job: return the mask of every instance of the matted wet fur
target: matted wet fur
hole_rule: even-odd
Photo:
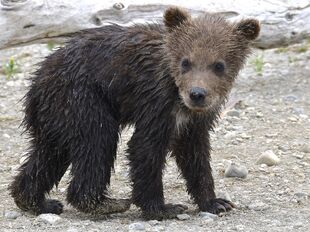
[[[10,188],[11,194],[19,208],[37,213],[53,213],[60,214],[63,210],[63,205],[57,200],[47,199],[45,195],[59,182],[70,164],[72,177],[67,193],[67,201],[83,213],[104,214],[126,211],[132,202],[141,208],[146,219],[159,219],[172,218],[186,209],[183,205],[165,204],[163,193],[162,173],[167,153],[171,151],[186,181],[188,191],[201,211],[216,213],[231,210],[233,206],[231,202],[216,198],[210,164],[210,153],[209,132],[213,127],[218,117],[222,105],[230,90],[237,75],[250,51],[250,42],[258,36],[260,26],[256,20],[250,19],[235,23],[230,23],[218,15],[208,13],[193,20],[186,11],[173,7],[164,12],[164,24],[136,25],[129,27],[114,25],[81,31],[63,47],[59,49],[42,62],[40,69],[34,75],[30,89],[25,98],[25,117],[23,123],[31,138],[28,159],[21,167]],[[135,126],[135,131],[128,145],[128,156],[133,190],[131,200],[111,199],[108,195],[107,191],[116,154],[117,145],[121,128],[129,124]]]

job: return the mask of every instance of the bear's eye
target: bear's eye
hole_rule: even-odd
[[[222,62],[216,62],[214,65],[214,71],[215,73],[220,75],[224,73],[225,69],[225,64]]]
[[[181,67],[182,73],[184,73],[188,72],[191,68],[191,64],[188,58],[183,58],[181,61]]]

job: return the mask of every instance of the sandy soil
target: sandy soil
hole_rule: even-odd
[[[168,160],[164,178],[166,201],[189,205],[188,219],[183,221],[177,219],[173,220],[144,222],[140,217],[140,211],[134,206],[124,214],[115,214],[100,220],[95,220],[89,216],[78,212],[67,204],[60,220],[52,224],[45,223],[37,217],[21,211],[15,205],[7,190],[8,186],[22,161],[27,147],[27,137],[21,134],[20,123],[23,117],[21,99],[27,90],[29,73],[35,69],[34,64],[50,53],[46,45],[35,45],[22,48],[0,51],[0,61],[2,67],[11,56],[18,65],[19,71],[13,78],[7,79],[2,69],[0,75],[0,231],[125,231],[132,230],[134,222],[138,222],[141,230],[152,231],[310,231],[310,206],[309,202],[310,192],[309,178],[310,170],[310,114],[310,45],[309,41],[292,47],[265,51],[256,51],[241,74],[231,95],[230,105],[212,136],[213,154],[213,167],[217,192],[228,195],[239,208],[214,220],[201,218],[186,192],[183,179],[178,172],[173,159]],[[126,197],[130,192],[130,183],[128,179],[128,170],[125,152],[126,144],[133,130],[128,128],[123,134],[120,144],[115,173],[112,180],[111,193],[117,197]],[[249,173],[245,179],[223,177],[225,169],[231,162],[247,167]],[[257,159],[266,150],[272,150],[281,160],[280,164],[270,167],[255,164]],[[52,190],[51,196],[65,201],[65,189],[70,177],[67,172],[59,187]],[[5,212],[22,213],[15,219],[9,219]]]

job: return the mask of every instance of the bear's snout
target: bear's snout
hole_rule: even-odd
[[[189,95],[193,105],[196,106],[203,106],[205,101],[205,98],[207,94],[207,90],[199,87],[194,87],[192,88],[191,89]]]

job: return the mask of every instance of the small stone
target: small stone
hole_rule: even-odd
[[[8,138],[12,137],[10,135],[5,133],[4,135],[3,133],[3,137]]]
[[[267,209],[268,209],[268,205],[264,204],[266,203],[260,202],[256,202],[251,204],[248,206],[249,209],[257,211],[263,211]]]
[[[310,153],[310,145],[308,144],[304,144],[300,147],[300,151],[306,153]]]
[[[278,134],[279,133],[275,133],[271,134],[265,134],[265,137],[268,138],[273,138],[277,136]]]
[[[268,150],[264,152],[260,155],[260,156],[256,162],[256,164],[265,164],[269,166],[272,166],[277,164],[280,163],[280,159],[276,156],[272,150]]]
[[[152,226],[158,225],[160,222],[157,220],[151,220],[147,222]]]
[[[245,139],[249,139],[252,137],[250,136],[245,133],[242,133],[240,134],[241,138]]]
[[[304,192],[296,192],[294,195],[298,198],[308,198],[308,194]]]
[[[217,198],[221,198],[226,200],[231,201],[230,195],[226,192],[220,192],[217,194]]]
[[[0,166],[0,173],[3,172],[9,171],[13,168],[6,166]]]
[[[10,219],[16,219],[16,218],[21,216],[22,214],[18,212],[14,211],[4,211],[4,214],[3,214],[5,218]]]
[[[124,8],[124,4],[119,2],[117,4],[116,2],[113,6],[114,9],[118,10],[122,10]]]
[[[136,223],[132,223],[128,226],[129,230],[133,231],[138,230],[143,231],[141,230],[145,230],[145,226],[144,223],[140,222],[134,222]]]
[[[288,95],[284,97],[285,102],[286,101],[289,101],[294,102],[298,100],[298,97],[294,95]]]
[[[246,178],[248,174],[248,171],[246,167],[244,166],[240,166],[234,163],[232,163],[226,168],[224,176],[227,177],[231,177]]]
[[[257,112],[256,115],[257,118],[261,118],[265,115],[261,112]]]
[[[227,115],[233,117],[240,117],[240,113],[236,110],[232,110],[228,112],[227,111]]]
[[[299,120],[295,117],[288,117],[288,120],[292,122],[297,122]]]
[[[190,219],[190,216],[187,214],[178,214],[177,217],[179,220],[186,220]]]
[[[279,144],[278,149],[284,152],[288,151],[289,150],[289,146],[287,145],[280,145]]]
[[[291,155],[295,157],[298,159],[303,159],[304,158],[304,154],[298,154],[295,153]]]
[[[52,224],[51,225],[56,223],[60,221],[61,219],[61,217],[55,214],[51,214],[50,213],[46,214],[40,214],[38,217],[39,221],[41,221],[48,224]]]
[[[75,228],[68,228],[66,232],[79,232],[79,230]]]
[[[199,214],[199,216],[205,219],[209,219],[207,218],[213,219],[213,220],[218,218],[219,217],[215,214],[209,213],[210,212],[205,212],[201,211]]]

